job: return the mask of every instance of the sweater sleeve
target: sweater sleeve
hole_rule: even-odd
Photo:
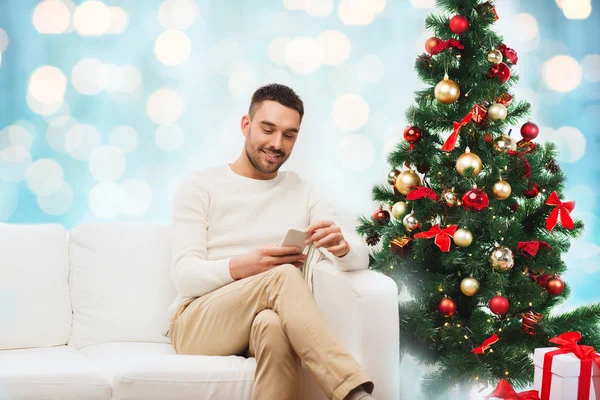
[[[175,192],[172,211],[172,227],[171,231],[172,259],[170,270],[171,279],[178,293],[184,296],[201,296],[234,281],[229,272],[229,266],[230,258],[219,260],[207,260],[207,218],[210,196],[207,190],[203,187],[197,176],[191,175],[180,183]]]
[[[331,220],[335,222],[340,228],[345,240],[347,241],[350,247],[350,251],[342,257],[335,256],[326,249],[322,247],[318,248],[325,256],[332,261],[336,269],[343,271],[347,271],[368,269],[369,263],[369,257],[366,245],[353,231],[348,231],[340,225],[337,211],[334,207],[329,199],[313,185],[309,185],[309,225],[318,221]]]

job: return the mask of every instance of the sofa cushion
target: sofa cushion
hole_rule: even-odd
[[[238,400],[251,399],[254,372],[256,368],[256,358],[246,358],[239,356],[213,356],[177,355],[170,344],[146,343],[107,343],[83,348],[80,353],[91,360],[107,374],[112,375],[113,400],[185,400],[234,399]]]
[[[0,326],[0,350],[61,345],[66,344],[70,334],[72,315],[68,282],[69,261],[68,256],[67,233],[64,227],[58,224],[39,224],[33,225],[0,223]]]
[[[119,223],[90,223],[77,226],[70,231],[69,240],[70,262],[71,260],[70,282],[73,310],[73,326],[69,344],[79,349],[85,346],[103,343],[123,341],[169,343],[169,339],[162,335],[163,330],[169,319],[168,308],[175,298],[176,294],[170,279],[169,269],[171,260],[169,233],[169,227],[149,224]]]
[[[77,350],[68,346],[50,347],[0,351],[0,399],[21,400],[41,399],[48,400],[109,400],[111,396],[111,390],[108,379],[90,360],[79,354]]]

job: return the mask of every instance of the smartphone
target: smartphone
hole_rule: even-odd
[[[302,253],[307,245],[303,242],[309,237],[309,234],[304,232],[304,230],[295,228],[289,228],[283,238],[279,245],[287,247],[288,246],[300,248]]]

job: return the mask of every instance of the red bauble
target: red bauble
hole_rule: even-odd
[[[442,42],[441,39],[440,39],[436,37],[431,37],[426,41],[425,46],[426,51],[430,54],[434,54],[432,52],[435,47],[437,47],[438,44]]]
[[[507,313],[509,309],[510,305],[508,300],[503,296],[499,295],[492,297],[491,301],[490,299],[489,307],[492,312],[497,315],[503,315]]]
[[[539,194],[539,185],[536,183],[530,183],[529,188],[529,189],[524,192],[524,196],[527,198],[534,198],[538,196]]]
[[[545,288],[548,293],[553,296],[556,296],[562,293],[564,289],[564,282],[560,279],[557,277],[550,277],[552,278],[548,279],[545,285]]]
[[[488,206],[489,201],[488,196],[483,190],[476,188],[470,190],[463,196],[462,201],[465,208],[470,211],[480,211],[484,209]]]
[[[468,27],[469,27],[469,23],[467,18],[461,15],[456,15],[450,19],[449,27],[452,32],[457,34],[461,34],[467,31]]]
[[[523,139],[531,141],[537,137],[539,133],[539,129],[537,125],[531,122],[527,122],[522,126],[520,131],[523,138]]]
[[[380,224],[386,223],[390,221],[390,213],[386,210],[380,207],[379,209],[374,212],[373,217],[376,222]]]
[[[410,142],[410,147],[411,151],[413,149],[415,144],[421,139],[422,135],[422,133],[420,129],[414,126],[410,126],[405,129],[404,134],[404,138],[409,144]]]
[[[455,314],[456,309],[456,305],[454,301],[448,298],[443,298],[440,302],[438,306],[438,310],[442,316],[446,317],[450,317]]]
[[[485,133],[483,137],[484,141],[489,144],[490,143],[492,143],[494,139],[493,140],[493,136],[489,133]]]
[[[537,281],[538,285],[544,288],[545,288],[547,282],[551,277],[552,276],[547,274],[543,274],[538,277],[536,283]]]
[[[487,73],[488,77],[493,78],[497,78],[500,83],[502,84],[506,83],[509,79],[511,74],[509,66],[506,63],[502,62],[495,65],[490,68]]]

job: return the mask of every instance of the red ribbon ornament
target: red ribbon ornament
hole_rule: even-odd
[[[488,399],[491,397],[500,398],[506,400],[540,400],[537,390],[533,390],[517,393],[510,384],[509,382],[502,378],[493,392],[486,396],[484,396],[484,399]]]
[[[505,58],[506,58],[514,65],[516,65],[518,60],[518,56],[515,50],[506,46],[505,44],[500,44],[502,45],[498,46],[497,50],[501,52]]]
[[[410,191],[406,198],[408,200],[416,200],[424,198],[428,198],[432,200],[438,200],[438,196],[437,195],[433,189],[421,186],[417,187]]]
[[[567,229],[574,229],[574,224],[570,214],[573,210],[575,206],[575,201],[567,201],[565,202],[561,201],[556,192],[557,191],[553,191],[547,200],[546,205],[556,206],[552,211],[548,217],[546,221],[546,227],[549,232],[551,232],[557,224],[560,215],[560,221],[562,226]]]
[[[454,126],[452,134],[448,138],[440,150],[444,151],[450,151],[454,149],[456,145],[461,128],[470,122],[473,117],[472,111],[463,118],[460,123],[454,122],[453,123]]]
[[[492,344],[496,343],[499,339],[497,335],[498,334],[494,334],[487,339],[478,347],[473,349],[472,352],[476,354],[484,354],[485,350],[488,350],[491,346]]]
[[[548,341],[560,345],[557,350],[550,351],[544,354],[542,378],[541,390],[540,394],[541,400],[549,400],[551,387],[553,356],[561,354],[573,354],[581,360],[580,367],[580,374],[578,380],[578,389],[577,400],[588,400],[590,396],[590,391],[593,362],[600,367],[600,356],[596,354],[593,346],[577,345],[582,336],[580,332],[566,332]]]
[[[528,255],[535,257],[537,254],[539,248],[546,248],[553,249],[548,243],[541,241],[528,241],[526,242],[518,242],[517,249],[520,249],[524,257]]]
[[[451,242],[450,238],[452,238],[458,227],[458,225],[453,225],[445,229],[441,229],[437,223],[427,231],[419,233],[414,235],[414,238],[419,239],[427,239],[435,237],[434,243],[444,252],[449,252],[450,248]]]
[[[452,39],[450,39],[446,41],[441,41],[436,47],[431,50],[431,55],[435,55],[443,51],[449,47],[455,47],[463,51],[464,47],[458,40]]]
[[[523,169],[523,173],[522,177],[530,177],[531,173],[531,168],[530,164],[522,152],[517,151],[508,149],[510,150],[507,150],[507,154],[520,157],[523,161],[524,164]]]

